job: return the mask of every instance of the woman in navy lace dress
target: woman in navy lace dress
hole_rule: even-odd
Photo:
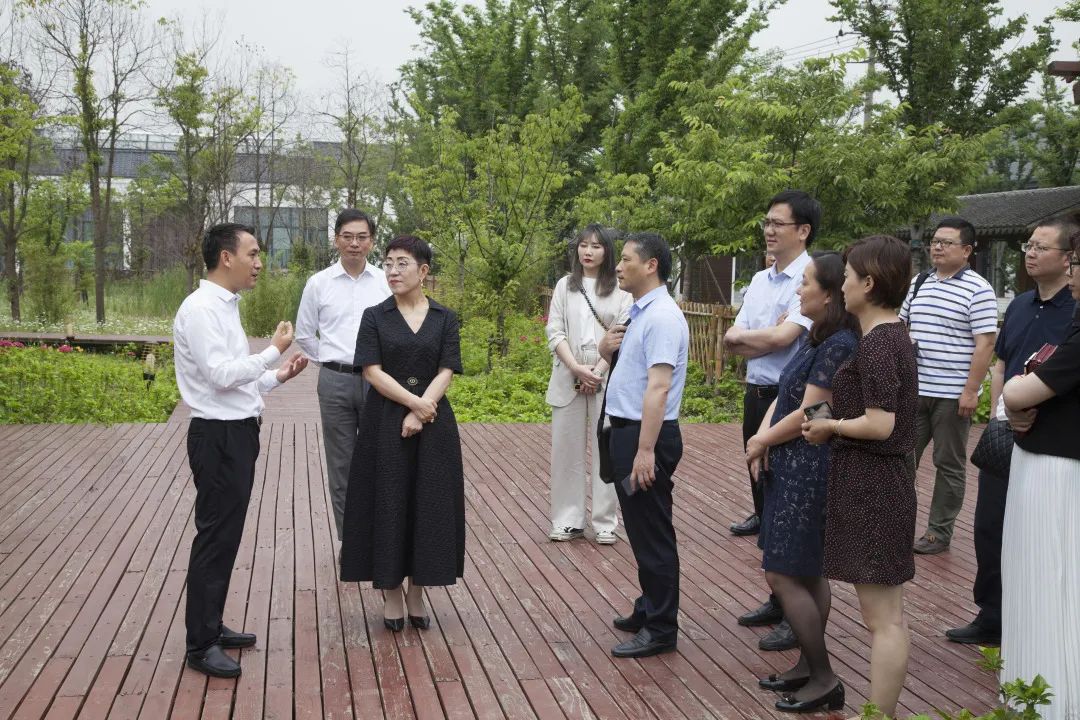
[[[832,375],[853,353],[857,345],[855,318],[845,311],[842,293],[844,263],[837,252],[815,253],[805,271],[799,292],[802,314],[813,321],[808,343],[793,357],[780,376],[779,393],[757,434],[747,442],[747,458],[752,471],[764,476],[764,507],[758,543],[763,551],[762,567],[802,648],[799,662],[789,671],[760,680],[762,686],[773,690],[798,692],[777,702],[778,709],[797,710],[804,698],[818,698],[837,684],[825,647],[824,632],[832,600],[828,582],[822,576],[822,569],[829,448],[807,444],[800,433],[806,407],[832,400]],[[759,460],[765,464],[764,472],[758,467]]]

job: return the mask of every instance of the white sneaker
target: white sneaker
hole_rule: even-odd
[[[558,542],[571,540],[584,537],[584,530],[579,528],[563,527],[565,528],[553,528],[548,536],[550,540]]]
[[[614,545],[617,541],[617,535],[612,531],[596,531],[596,542],[601,545]]]

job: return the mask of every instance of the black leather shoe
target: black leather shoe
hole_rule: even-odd
[[[403,631],[405,622],[405,617],[392,619],[384,617],[384,628],[393,632],[399,632]]]
[[[614,657],[623,658],[639,658],[674,651],[677,644],[675,640],[663,641],[654,639],[647,630],[641,630],[632,638],[612,648],[611,653]]]
[[[779,623],[783,620],[783,615],[781,607],[770,598],[758,608],[739,617],[737,621],[739,625],[748,627],[763,626]]]
[[[738,536],[745,536],[758,534],[760,530],[760,517],[756,514],[752,514],[742,522],[738,523],[733,523],[730,527],[731,534]]]
[[[430,615],[419,616],[409,615],[408,618],[411,626],[416,629],[425,630],[429,629],[430,625]]]
[[[256,634],[236,632],[223,625],[219,639],[219,644],[224,648],[244,648],[253,647],[256,643]]]
[[[996,632],[986,628],[977,622],[973,622],[963,627],[947,630],[945,634],[950,641],[963,644],[986,645],[1000,645],[1001,638],[1000,629]]]
[[[783,621],[767,634],[759,640],[759,649],[767,651],[779,651],[786,650],[798,647],[798,642],[787,621]]]
[[[803,677],[784,679],[780,678],[777,674],[771,674],[766,678],[759,679],[759,686],[766,689],[782,692],[798,690],[807,684],[809,677]]]
[[[233,659],[223,652],[221,645],[215,644],[202,651],[196,652],[189,652],[186,657],[188,667],[210,676],[224,678],[235,678],[241,674],[241,666]]]
[[[643,626],[643,622],[632,615],[630,616],[618,616],[613,621],[613,626],[620,631],[631,632],[636,633],[640,631]]]
[[[837,711],[843,709],[845,702],[845,691],[842,682],[838,682],[834,688],[822,696],[809,700],[801,701],[795,700],[793,696],[787,695],[775,703],[776,709],[785,712],[793,712],[798,713],[813,712],[823,707],[831,711]]]

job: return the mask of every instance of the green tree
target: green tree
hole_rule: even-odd
[[[29,311],[36,318],[52,323],[64,320],[73,304],[77,279],[81,285],[85,277],[75,278],[71,269],[76,266],[84,267],[89,249],[87,242],[64,242],[68,227],[83,213],[89,203],[82,172],[77,171],[56,179],[47,179],[36,184],[29,195],[25,237],[20,247],[19,256],[24,268],[25,292]]]
[[[183,235],[187,239],[183,253],[190,291],[201,266],[200,239],[208,224],[228,220],[237,189],[234,180],[238,150],[250,136],[257,122],[257,114],[250,110],[247,97],[235,86],[214,84],[205,66],[206,48],[179,53],[174,63],[173,75],[166,86],[159,88],[156,102],[179,133],[174,157],[155,157],[155,171],[163,182],[173,183],[178,188],[177,211]]]
[[[496,320],[496,345],[503,356],[508,349],[505,318],[518,299],[517,292],[537,269],[550,259],[563,218],[552,202],[570,176],[564,150],[585,122],[580,95],[568,88],[566,99],[544,111],[527,115],[523,121],[505,121],[486,133],[471,137],[458,128],[455,110],[443,107],[434,140],[435,160],[431,165],[406,165],[404,181],[412,200],[428,223],[420,230],[445,257],[455,264],[463,288],[465,273],[475,279],[480,298],[479,306]]]
[[[879,79],[900,100],[902,111],[897,118],[901,126],[924,128],[939,122],[948,130],[972,136],[996,126],[998,114],[1022,96],[1031,77],[1044,64],[1052,45],[1049,25],[1035,25],[1036,39],[1029,44],[1019,44],[1028,26],[1027,17],[1004,18],[1000,0],[830,0],[836,11],[835,19],[853,28],[863,39],[877,62]]]
[[[139,104],[150,96],[142,91],[144,73],[152,61],[156,41],[146,33],[141,12],[144,0],[19,0],[34,13],[42,45],[62,62],[72,85],[65,99],[74,117],[80,145],[85,157],[85,173],[89,188],[91,220],[93,227],[96,320],[105,322],[106,247],[111,235],[114,170],[117,144],[122,130],[139,111]]]
[[[656,170],[658,203],[663,209],[675,245],[686,260],[705,253],[732,254],[761,244],[756,226],[769,196],[782,189],[794,186],[814,194],[826,209],[819,244],[838,247],[861,235],[920,224],[930,213],[955,207],[955,196],[969,187],[985,161],[986,137],[965,138],[937,124],[922,128],[898,127],[901,108],[886,111],[867,126],[859,120],[863,104],[858,90],[845,83],[847,57],[810,61],[793,70],[775,69],[763,77],[743,75],[711,88],[700,82],[679,86],[687,96],[683,132],[666,134]]]
[[[30,193],[37,181],[30,168],[40,143],[34,131],[42,124],[38,104],[31,95],[29,74],[11,62],[0,62],[0,225],[4,246],[4,266],[7,282],[7,290],[12,320],[21,320],[19,276],[16,270],[17,262],[18,242],[25,232]]]
[[[1058,79],[1044,74],[1042,81],[1042,90],[1038,105],[1039,115],[1036,124],[1038,135],[1032,154],[1036,175],[1041,185],[1047,187],[1069,186],[1080,182],[1080,110],[1058,85]]]

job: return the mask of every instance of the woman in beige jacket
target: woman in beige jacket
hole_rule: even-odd
[[[593,223],[580,232],[571,251],[571,273],[558,281],[553,293],[546,330],[548,346],[554,357],[546,400],[552,407],[551,486],[551,541],[564,541],[584,536],[586,477],[592,477],[592,524],[598,544],[613,544],[615,540],[617,499],[614,487],[600,481],[595,436],[607,366],[596,350],[598,343],[608,328],[626,319],[633,300],[630,294],[617,288],[615,271],[616,255],[614,245],[615,231]],[[593,449],[590,475],[586,476],[586,450],[590,441]]]

